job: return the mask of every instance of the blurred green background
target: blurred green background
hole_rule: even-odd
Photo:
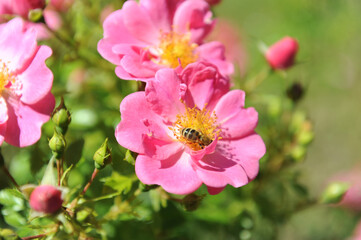
[[[260,42],[270,45],[288,34],[299,41],[300,48],[297,65],[288,71],[287,80],[274,73],[256,91],[261,94],[282,92],[283,81],[300,81],[306,88],[306,96],[296,108],[306,111],[313,124],[315,138],[308,151],[306,160],[294,167],[301,172],[300,181],[309,188],[311,196],[318,197],[334,174],[351,169],[361,160],[361,113],[359,105],[361,101],[361,68],[361,0],[224,0],[214,8],[216,17],[228,20],[239,30],[245,52],[245,70],[243,78],[235,78],[236,87],[243,80],[254,76],[265,68],[266,63],[259,49]],[[133,167],[122,160],[125,152],[116,142],[113,130],[120,120],[119,104],[124,97],[137,89],[137,83],[130,81],[121,81],[114,75],[114,66],[99,57],[95,47],[103,32],[100,22],[100,10],[107,7],[110,12],[121,7],[123,1],[77,0],[72,9],[64,15],[65,26],[59,33],[69,41],[66,45],[54,39],[43,42],[53,47],[54,54],[47,62],[54,74],[54,87],[52,91],[57,97],[64,94],[73,119],[66,137],[69,144],[66,156],[68,165],[77,164],[70,176],[69,183],[70,188],[79,188],[86,183],[93,170],[92,155],[105,138],[109,136],[113,154],[113,166],[102,171],[89,190],[88,197],[95,197],[110,191],[99,179],[110,176],[112,171],[126,175],[133,175]],[[274,201],[277,209],[262,209],[270,215],[266,218],[251,216],[245,209],[255,209],[255,202],[249,199],[253,184],[237,190],[229,187],[221,194],[205,198],[196,212],[186,212],[176,203],[170,202],[165,208],[155,190],[140,196],[143,204],[135,209],[141,216],[135,220],[130,216],[123,216],[103,226],[110,239],[226,239],[337,240],[349,238],[360,216],[350,211],[319,205],[299,212],[289,218],[285,216],[284,221],[276,214],[290,206],[283,206],[274,193],[277,186],[276,182],[265,196],[274,196],[274,199],[265,199],[267,203]],[[45,164],[51,155],[46,143],[53,133],[52,122],[44,126],[42,139],[35,145],[22,150],[5,144],[2,149],[9,169],[20,184],[40,182]],[[101,218],[108,210],[114,201],[107,200],[94,205]],[[0,174],[0,188],[10,186],[7,178]],[[80,46],[75,52],[71,46],[73,40]],[[249,229],[253,229],[258,232],[250,234]],[[0,226],[5,224],[0,217]],[[206,192],[203,187],[198,193]],[[273,216],[278,222],[272,222]]]
[[[303,172],[301,179],[309,188],[312,194],[316,196],[325,186],[329,178],[337,173],[351,169],[361,162],[361,67],[361,0],[322,0],[318,1],[308,0],[225,0],[216,9],[217,17],[229,19],[240,28],[247,53],[247,69],[249,74],[262,68],[264,61],[257,47],[257,41],[262,41],[269,45],[287,35],[294,37],[299,40],[300,50],[298,57],[299,65],[289,71],[288,79],[301,81],[307,88],[306,97],[299,107],[307,110],[311,120],[314,124],[315,138],[309,149],[305,162],[298,166]],[[337,229],[347,227],[353,223],[346,220],[351,218],[340,217],[336,213],[322,207],[315,207],[295,216],[282,231],[281,239],[335,239]]]

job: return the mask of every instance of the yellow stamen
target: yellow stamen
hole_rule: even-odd
[[[0,95],[4,89],[6,85],[10,82],[15,82],[15,78],[10,72],[6,64],[0,60]]]
[[[186,67],[187,65],[196,61],[198,57],[194,52],[194,50],[198,45],[190,42],[191,38],[190,37],[190,33],[184,34],[179,34],[173,31],[168,33],[163,33],[161,36],[161,40],[158,49],[160,53],[159,58],[160,56],[159,63],[165,65],[166,65],[172,68],[176,68],[180,63],[182,67]]]
[[[199,132],[202,136],[207,138],[213,141],[217,137],[219,140],[220,133],[221,131],[217,123],[217,117],[213,111],[213,113],[206,109],[205,107],[201,110],[196,107],[190,108],[186,108],[184,115],[178,114],[176,120],[173,125],[170,129],[173,133],[176,139],[189,147],[193,150],[197,151],[202,149],[204,147],[200,140],[196,141],[189,140],[189,139],[182,135],[182,129],[189,128],[193,129]]]

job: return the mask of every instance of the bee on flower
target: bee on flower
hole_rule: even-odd
[[[258,121],[258,115],[254,108],[244,108],[245,94],[240,90],[229,91],[229,81],[222,76],[214,65],[204,62],[190,63],[179,75],[175,70],[167,68],[159,70],[156,74],[154,80],[148,82],[144,92],[136,92],[126,97],[120,105],[120,110],[122,119],[116,129],[115,135],[119,144],[139,154],[135,163],[136,174],[143,183],[161,185],[166,191],[176,194],[189,194],[198,189],[202,184],[206,185],[210,194],[219,194],[228,184],[236,187],[240,187],[246,184],[256,177],[259,167],[259,159],[265,154],[265,146],[260,136],[254,131]]]

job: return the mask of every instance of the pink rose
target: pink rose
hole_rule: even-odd
[[[265,154],[265,146],[260,136],[254,132],[258,119],[258,113],[252,108],[244,108],[245,93],[240,90],[229,91],[229,81],[223,78],[214,65],[200,62],[188,65],[179,75],[172,69],[162,69],[157,72],[154,80],[148,82],[145,91],[131,94],[124,99],[120,105],[121,121],[116,129],[115,135],[119,144],[139,154],[136,160],[135,169],[138,177],[144,184],[159,184],[167,191],[176,194],[188,194],[194,192],[204,183],[208,188],[209,194],[218,194],[229,184],[235,187],[240,187],[248,183],[257,176],[259,165],[259,159]]]
[[[202,0],[176,0],[172,1],[162,0],[140,0],[139,4],[135,1],[130,0],[124,3],[123,8],[114,12],[107,17],[103,24],[104,30],[104,38],[99,41],[98,46],[98,51],[103,57],[117,66],[115,71],[118,77],[129,80],[133,79],[138,80],[147,81],[154,77],[157,70],[164,68],[184,68],[189,64],[198,61],[207,61],[217,66],[222,74],[227,75],[233,73],[233,64],[225,60],[224,51],[224,45],[218,42],[203,43],[204,39],[213,28],[214,22],[212,19],[212,14],[206,1]]]
[[[286,69],[290,67],[294,64],[294,60],[298,50],[298,43],[296,39],[289,37],[284,37],[284,38],[272,45],[267,51],[265,56],[267,61],[273,69]]]
[[[51,49],[46,46],[38,46],[36,39],[36,32],[33,28],[25,30],[24,23],[21,19],[17,18],[0,25],[0,34],[2,37],[0,41],[0,145],[4,141],[15,146],[24,147],[32,144],[39,140],[41,133],[41,126],[48,121],[56,100],[50,92],[52,86],[53,78],[52,73],[46,65],[45,61],[52,53]]]
[[[46,213],[47,214],[51,214],[56,212],[61,208],[63,201],[62,197],[60,196],[62,195],[61,191],[53,186],[49,185],[43,185],[36,187],[33,191],[30,196],[29,205],[30,203],[31,208],[38,212]]]

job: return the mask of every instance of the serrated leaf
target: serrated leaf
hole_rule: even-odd
[[[106,178],[101,179],[100,181],[104,182],[104,185],[108,186],[120,193],[126,194],[127,193],[131,190],[132,184],[135,179],[134,180],[134,176],[128,176],[120,175],[119,173],[115,172],[113,172],[111,176]]]

